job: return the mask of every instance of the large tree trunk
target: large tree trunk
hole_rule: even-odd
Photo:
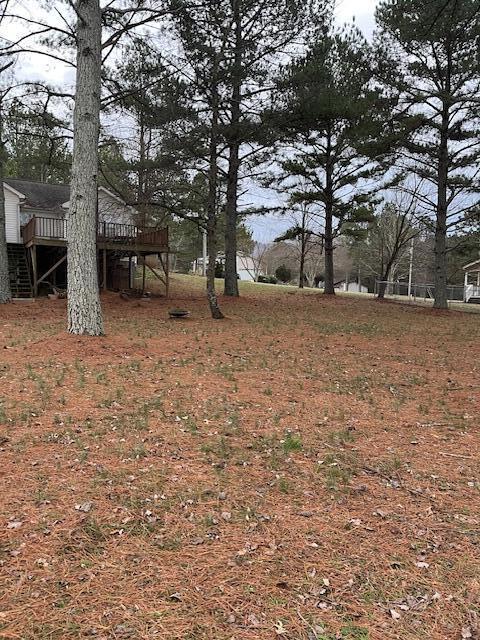
[[[302,223],[301,244],[301,248],[299,270],[299,288],[304,289],[305,271],[305,262],[306,244],[305,223],[306,225],[305,216],[302,216]]]
[[[334,282],[334,265],[333,260],[334,248],[333,225],[333,203],[334,199],[333,180],[333,168],[331,160],[332,147],[330,131],[327,135],[326,155],[327,155],[325,178],[325,235],[324,239],[325,259],[325,267],[324,294],[331,295],[335,295]]]
[[[102,335],[104,331],[99,293],[96,240],[98,188],[97,182],[98,166],[98,149],[100,117],[101,65],[101,12],[99,0],[77,0],[75,7],[78,17],[76,36],[77,40],[77,59],[73,154],[70,203],[67,228],[68,232],[68,331],[73,334]]]
[[[5,148],[3,142],[1,112],[0,115],[0,304],[6,303],[11,301],[11,294],[9,274],[8,257],[6,235],[6,227],[5,202],[3,185],[5,154]]]
[[[230,150],[227,184],[226,214],[225,237],[225,268],[224,291],[225,295],[230,296],[238,297],[239,293],[237,271],[237,210],[238,188],[239,158],[239,152],[238,143],[231,143]]]
[[[331,213],[326,213],[325,236],[325,267],[324,290],[324,294],[333,295],[335,294],[334,283],[334,269],[333,256],[334,252]]]
[[[387,287],[388,279],[389,279],[396,255],[394,255],[388,262],[383,270],[381,280],[379,284],[378,294],[377,295],[378,299],[384,299]]]
[[[377,296],[378,299],[384,299],[385,297],[386,290],[387,286],[386,278],[382,276],[382,280],[379,284],[379,286]]]
[[[220,319],[224,318],[218,303],[215,287],[215,273],[217,254],[216,232],[217,214],[218,161],[218,123],[219,117],[218,88],[216,80],[216,72],[215,70],[212,86],[211,104],[212,112],[212,117],[209,148],[209,166],[208,189],[207,218],[207,244],[208,256],[207,279],[207,297],[211,314],[213,319]]]
[[[239,293],[237,273],[237,217],[239,168],[240,164],[239,155],[239,131],[241,112],[242,60],[242,30],[240,4],[239,0],[231,0],[235,25],[235,47],[232,83],[230,137],[229,146],[229,161],[227,181],[226,215],[225,238],[225,268],[224,291],[225,295],[238,297]]]
[[[434,298],[434,308],[444,309],[448,309],[447,288],[447,256],[446,247],[448,202],[447,198],[448,176],[448,134],[450,117],[448,104],[444,103],[443,107],[438,158],[437,189],[437,198],[436,219],[434,249],[434,283],[435,287]]]
[[[434,281],[435,289],[434,308],[444,309],[448,309],[447,290],[447,258],[446,247],[447,225],[447,207],[448,159],[447,141],[443,140],[439,151],[438,172],[438,190],[435,233],[434,248]]]

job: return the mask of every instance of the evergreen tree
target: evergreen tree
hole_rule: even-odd
[[[225,0],[201,0],[193,7],[183,0],[172,0],[170,5],[174,34],[181,46],[180,60],[188,75],[193,89],[192,99],[195,103],[198,116],[198,123],[189,129],[184,139],[184,149],[191,158],[194,168],[205,173],[208,186],[204,222],[207,234],[208,256],[207,279],[207,297],[212,318],[220,320],[224,317],[220,309],[215,288],[215,271],[217,259],[217,224],[220,211],[221,179],[220,181],[222,144],[221,127],[222,105],[221,98],[225,89],[223,64],[230,27],[225,12]]]
[[[11,302],[11,293],[9,271],[6,231],[5,199],[3,185],[7,157],[6,144],[4,134],[4,101],[10,89],[8,79],[8,71],[14,62],[5,58],[0,60],[0,304]]]
[[[45,109],[41,101],[34,99],[28,100],[24,97],[21,101],[17,96],[12,102],[5,118],[5,132],[9,157],[5,168],[6,176],[57,184],[69,184],[72,157],[68,139],[64,130],[64,123]]]
[[[378,67],[380,76],[398,101],[398,119],[409,133],[404,146],[404,167],[415,173],[423,180],[424,188],[420,198],[425,222],[435,235],[434,253],[435,259],[435,308],[447,308],[447,236],[472,216],[477,203],[480,186],[477,169],[480,158],[480,70],[478,53],[480,49],[480,14],[477,0],[445,0],[441,3],[418,0],[383,0],[377,10],[376,17],[379,29],[376,46],[380,61]]]
[[[354,28],[336,32],[331,27],[328,33],[319,28],[305,55],[290,66],[280,86],[286,118],[284,126],[291,141],[291,147],[285,150],[285,158],[281,164],[283,172],[277,183],[289,191],[291,204],[303,202],[316,208],[315,212],[324,218],[325,294],[334,294],[334,269],[333,255],[336,238],[343,233],[355,234],[359,223],[370,220],[371,212],[367,204],[380,186],[379,179],[386,171],[386,155],[392,141],[382,134],[384,123],[389,114],[390,102],[371,86],[372,52],[362,35]]]
[[[223,131],[226,143],[228,160],[227,177],[225,243],[225,295],[238,296],[238,282],[236,270],[238,203],[239,182],[243,173],[251,171],[252,166],[264,159],[263,150],[272,146],[275,136],[262,115],[268,104],[281,57],[285,55],[294,40],[303,37],[310,17],[322,22],[331,3],[327,0],[231,0],[226,0],[222,9],[230,26],[223,65],[224,72],[225,94],[222,100],[225,126]]]

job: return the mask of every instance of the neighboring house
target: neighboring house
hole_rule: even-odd
[[[368,293],[368,287],[362,285],[355,281],[348,281],[344,280],[335,283],[335,290],[341,292],[364,293]]]
[[[52,290],[52,285],[60,288],[66,287],[67,230],[70,189],[69,185],[56,185],[9,178],[4,180],[6,232],[12,293],[13,297],[29,297],[38,293],[39,289]],[[98,195],[97,241],[99,270],[99,282],[103,288],[121,289],[130,287],[132,282],[132,264],[139,258],[157,253],[165,265],[164,276],[159,276],[168,290],[168,261],[162,259],[169,254],[168,239],[168,229],[143,228],[137,225],[138,213],[108,189],[99,186]]]
[[[361,285],[355,281],[341,280],[334,283],[334,287],[335,291],[340,292],[365,293],[368,293],[368,287]],[[322,290],[324,287],[324,280],[320,280],[314,285]]]
[[[237,270],[238,278],[243,281],[255,281],[259,275],[263,275],[262,270],[259,270],[259,266],[258,262],[251,257],[239,252],[237,256]]]
[[[464,266],[463,269],[465,273],[464,278],[464,302],[480,304],[480,259]]]
[[[263,270],[260,269],[257,261],[241,252],[237,252],[237,257],[236,266],[238,279],[242,281],[248,281],[252,282],[256,280],[259,275],[263,275]],[[193,272],[200,275],[203,273],[203,258],[198,258],[193,264]],[[223,268],[225,264],[225,255],[220,253],[217,257],[217,263],[221,264]]]

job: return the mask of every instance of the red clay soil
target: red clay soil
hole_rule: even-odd
[[[259,640],[281,637],[292,640],[442,640],[480,637],[480,612],[479,316],[455,313],[439,315],[429,310],[357,299],[259,291],[239,300],[220,300],[229,318],[213,322],[201,296],[172,301],[128,302],[112,294],[105,296],[106,338],[73,337],[64,333],[65,302],[44,300],[28,305],[10,305],[0,308],[0,461],[2,510],[0,524],[0,638],[25,640],[85,638]],[[188,320],[168,320],[170,306],[186,306],[192,313]]]

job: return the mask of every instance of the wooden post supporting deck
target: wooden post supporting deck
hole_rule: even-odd
[[[55,275],[56,269],[67,259],[67,255],[65,254],[46,272],[39,278],[37,278],[37,285],[41,282],[45,280],[49,275],[53,273],[55,277]]]
[[[166,278],[165,286],[166,288],[166,298],[170,297],[169,296],[169,253],[167,253],[166,256],[166,260],[164,269]]]
[[[35,299],[38,295],[38,276],[37,259],[36,246],[34,243],[31,248],[32,271],[33,273],[33,292]]]
[[[103,250],[103,280],[102,287],[103,285],[103,290],[107,291],[107,251],[105,247]]]

